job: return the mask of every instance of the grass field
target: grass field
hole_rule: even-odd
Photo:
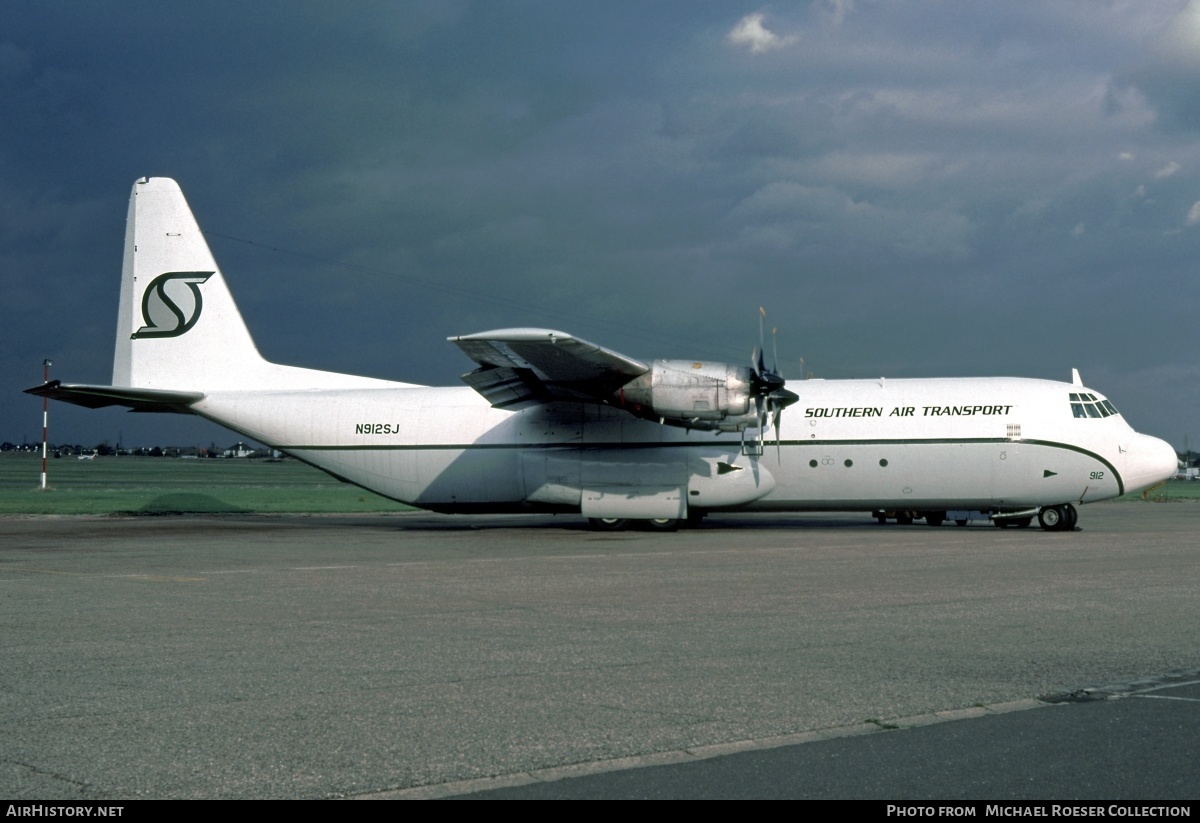
[[[100,457],[84,461],[71,457],[48,460],[48,490],[40,490],[41,456],[11,453],[0,455],[0,514],[105,514],[232,513],[329,513],[406,511],[411,508],[337,480],[296,460],[273,461],[242,459],[185,459],[138,457]]]
[[[40,490],[41,455],[8,453],[0,455],[0,514],[146,514],[201,513],[359,513],[405,511],[411,508],[337,480],[296,460],[190,459],[135,457],[99,457],[85,462],[70,456],[48,462],[48,490]],[[1200,499],[1200,481],[1172,481],[1146,495],[1149,502],[1165,502]],[[1142,502],[1141,493],[1124,496],[1122,500]]]

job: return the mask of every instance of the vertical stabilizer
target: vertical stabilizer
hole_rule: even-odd
[[[258,351],[198,225],[176,181],[166,178],[142,178],[134,184],[128,214],[112,385],[155,389],[200,391],[258,389],[339,388],[406,385],[379,380],[267,363]]]
[[[113,379],[113,385],[166,389],[227,385],[240,372],[254,372],[263,360],[255,346],[201,232],[177,183],[168,178],[143,178],[134,185],[128,213]]]

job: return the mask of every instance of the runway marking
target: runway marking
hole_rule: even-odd
[[[1135,694],[1134,697],[1149,699],[1155,699],[1174,700],[1188,702],[1200,702],[1200,698],[1193,698],[1173,696],[1163,695],[1139,694]]]
[[[336,565],[332,566],[299,567],[289,567],[290,570],[330,570],[341,569],[360,568],[356,565]]]

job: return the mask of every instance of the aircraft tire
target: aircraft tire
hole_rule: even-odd
[[[680,528],[682,521],[678,519],[666,518],[658,518],[644,521],[647,528],[652,531],[667,532],[672,532],[676,531]]]
[[[925,518],[927,525],[934,527],[940,527],[946,519],[944,513],[936,512],[929,512],[931,513],[926,513]]]
[[[964,519],[956,519],[955,521],[956,525],[960,527],[964,527],[968,525],[968,520]]]
[[[882,513],[876,513],[874,516],[877,521],[878,525],[886,525],[888,519],[886,514]]]
[[[911,525],[913,521],[912,516],[906,513],[901,513],[903,514],[898,514],[896,520],[899,525]]]
[[[617,518],[589,518],[589,525],[592,530],[599,531],[619,531],[625,529],[628,524],[627,519]]]
[[[1063,508],[1064,508],[1066,515],[1066,521],[1065,530],[1070,531],[1074,531],[1078,520],[1078,513],[1076,508],[1071,504],[1065,504]]]
[[[1025,517],[1013,520],[1013,525],[1019,528],[1025,528],[1029,527],[1032,523],[1032,517]]]
[[[1062,506],[1048,506],[1042,508],[1038,515],[1039,524],[1044,531],[1058,531],[1066,529],[1067,515]]]

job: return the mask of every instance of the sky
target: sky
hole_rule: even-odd
[[[784,377],[860,378],[1013,375],[1069,381],[1073,366],[1139,430],[1182,446],[1200,446],[1200,0],[1140,0],[965,3],[960,0],[821,0],[794,2],[440,0],[401,2],[10,2],[0,14],[0,283],[5,320],[0,333],[0,440],[41,440],[41,401],[20,391],[41,382],[43,358],[63,382],[109,383],[127,202],[135,178],[164,175],[180,182],[263,355],[276,362],[434,385],[454,385],[474,366],[445,337],[517,325],[560,329],[639,359],[682,358],[749,363],[764,306]],[[237,436],[196,418],[54,405],[50,441],[136,445],[232,443]]]

